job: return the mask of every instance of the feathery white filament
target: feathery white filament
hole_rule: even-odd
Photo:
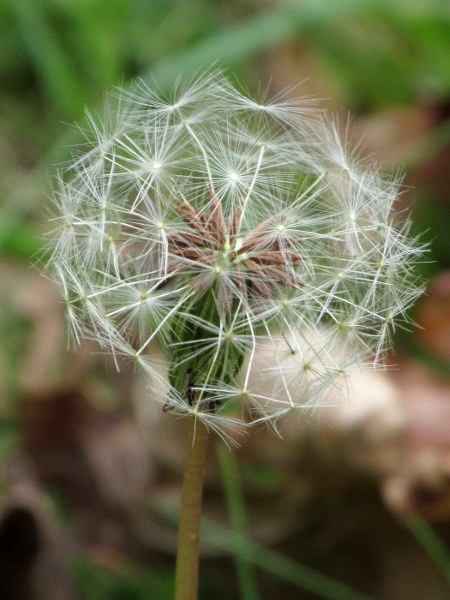
[[[330,391],[359,363],[381,364],[396,318],[405,318],[405,310],[423,290],[412,269],[423,251],[417,241],[408,237],[410,221],[397,222],[393,209],[401,181],[382,178],[377,167],[365,168],[339,139],[337,123],[313,107],[289,100],[256,101],[237,91],[222,73],[214,71],[187,81],[179,80],[168,100],[140,82],[130,91],[121,91],[118,112],[107,116],[103,129],[88,118],[94,145],[59,176],[53,199],[56,209],[50,266],[60,286],[72,335],[78,343],[83,336],[96,339],[116,355],[130,358],[154,378],[156,388],[161,388],[160,357],[153,356],[153,341],[158,341],[167,363],[171,390],[164,400],[166,410],[202,419],[208,427],[226,437],[226,427],[245,426],[237,406],[244,401],[256,423],[273,423],[290,412],[326,402]]]

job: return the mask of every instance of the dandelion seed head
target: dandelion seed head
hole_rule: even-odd
[[[103,126],[88,115],[88,127],[83,133],[90,147],[57,176],[50,268],[61,290],[71,336],[77,343],[84,337],[97,340],[102,348],[129,360],[150,378],[151,395],[171,414],[201,419],[207,427],[226,437],[230,428],[247,428],[253,423],[277,424],[281,417],[326,403],[344,390],[346,376],[360,364],[381,365],[397,319],[407,320],[405,311],[423,290],[413,270],[423,250],[419,242],[409,236],[410,222],[396,217],[392,208],[400,192],[400,178],[383,178],[377,166],[365,166],[359,158],[360,150],[339,137],[338,123],[310,103],[279,98],[254,100],[234,87],[220,70],[178,80],[169,95],[140,82],[128,90],[119,90],[118,109],[106,108]]]

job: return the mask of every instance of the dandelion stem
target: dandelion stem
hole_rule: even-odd
[[[208,430],[200,420],[191,419],[191,428],[187,451],[181,497],[181,508],[178,539],[175,585],[175,600],[196,600],[198,588],[199,558],[199,532],[204,474],[208,435]]]

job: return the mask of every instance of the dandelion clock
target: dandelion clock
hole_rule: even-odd
[[[364,164],[339,139],[336,123],[312,104],[282,99],[271,102],[256,102],[234,87],[223,73],[214,71],[177,83],[171,93],[162,95],[142,82],[119,94],[119,101],[107,108],[101,126],[91,117],[87,145],[60,174],[53,198],[55,209],[50,268],[61,289],[73,338],[92,338],[115,355],[130,359],[149,376],[148,402],[157,401],[167,416],[191,417],[191,432],[183,487],[177,563],[176,600],[196,599],[198,564],[198,532],[204,459],[208,435],[213,432],[227,439],[230,428],[247,429],[263,422],[277,429],[281,417],[296,418],[308,408],[324,404],[353,368],[381,365],[395,322],[422,291],[412,269],[422,250],[408,235],[410,224],[393,213],[401,182],[383,177],[376,165]]]

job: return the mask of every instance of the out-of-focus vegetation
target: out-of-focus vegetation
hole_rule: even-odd
[[[214,64],[229,67],[254,90],[265,71],[254,66],[287,44],[296,45],[300,57],[303,50],[312,58],[312,67],[322,78],[325,92],[341,105],[357,113],[374,111],[381,107],[427,102],[446,102],[450,85],[448,59],[450,48],[448,25],[450,8],[445,3],[429,0],[412,5],[403,1],[365,0],[267,2],[262,7],[256,2],[243,3],[201,0],[179,0],[172,2],[133,0],[94,1],[4,0],[0,5],[2,112],[2,192],[5,212],[0,233],[0,247],[27,256],[39,244],[23,222],[32,210],[41,212],[41,186],[36,186],[35,174],[67,157],[67,146],[80,138],[67,127],[75,121],[82,123],[83,109],[100,106],[105,92],[137,75],[150,83],[154,78],[161,87],[169,87],[180,73],[201,69]],[[9,221],[17,217],[14,226],[23,225],[19,241],[13,233],[17,231]]]
[[[19,567],[10,560],[16,529],[1,521],[15,505],[25,506],[43,532],[38,542],[47,553],[66,557],[46,564],[41,551],[37,572],[45,589],[37,600],[170,598],[173,540],[168,533],[176,508],[180,456],[174,448],[178,440],[161,416],[152,414],[153,430],[142,435],[140,404],[136,413],[134,399],[146,391],[126,369],[118,376],[103,356],[90,356],[91,347],[66,356],[66,341],[59,303],[47,282],[29,265],[45,261],[44,228],[55,166],[67,160],[70,146],[83,141],[73,122],[83,125],[84,109],[100,110],[104,94],[115,86],[126,86],[136,76],[167,89],[179,75],[215,65],[227,68],[252,91],[267,87],[274,93],[303,81],[297,92],[324,98],[324,105],[355,116],[355,130],[365,135],[365,144],[390,171],[406,166],[408,188],[401,209],[412,206],[417,231],[423,231],[431,249],[422,271],[435,280],[415,316],[424,328],[398,340],[399,363],[405,363],[395,380],[397,396],[415,401],[399,400],[404,420],[398,439],[382,437],[391,413],[384,414],[374,435],[371,422],[355,432],[335,423],[336,437],[300,428],[281,442],[269,436],[254,447],[247,439],[242,450],[241,475],[247,496],[248,535],[356,587],[381,599],[445,598],[449,589],[426,558],[427,542],[415,549],[411,535],[385,508],[437,518],[444,541],[437,562],[445,572],[450,516],[450,427],[445,428],[450,392],[448,378],[450,359],[450,198],[450,3],[440,0],[246,0],[0,0],[0,457],[0,575],[7,571],[26,587],[13,583],[3,597],[26,599],[33,555]],[[364,598],[324,579],[322,584],[295,565],[232,532],[223,533],[205,547],[206,568],[202,586],[203,598],[269,598],[274,589],[284,590],[289,598]],[[393,574],[376,576],[375,570],[400,555],[408,566],[416,551],[431,596],[424,596],[413,574],[394,566],[400,582],[395,588]],[[223,520],[219,469],[212,464],[208,516]],[[406,435],[407,442],[396,465],[380,451],[376,436],[396,454]],[[31,536],[29,527],[19,523],[17,554]],[[239,502],[231,527],[244,522]],[[241,576],[231,584],[233,554]],[[279,564],[278,584],[270,564]],[[416,357],[401,353],[416,347]],[[256,585],[255,574],[244,565],[256,565]]]

